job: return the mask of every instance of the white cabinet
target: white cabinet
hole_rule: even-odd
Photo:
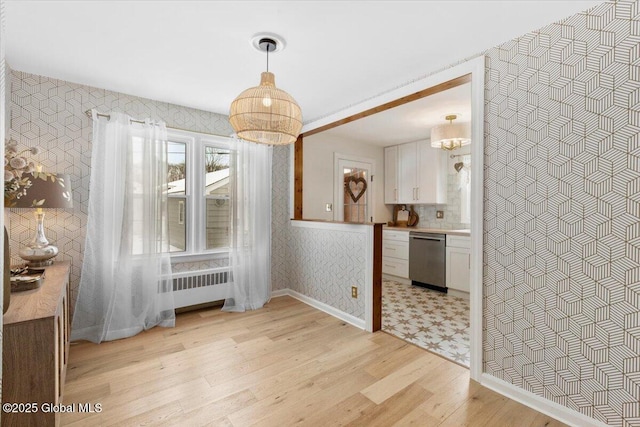
[[[387,274],[404,278],[408,278],[409,272],[409,232],[400,230],[383,230],[383,243],[382,270],[383,274]]]
[[[417,142],[399,145],[398,148],[398,178],[399,190],[398,188],[399,198],[398,203],[416,203],[416,191],[418,171],[417,156]]]
[[[398,203],[398,188],[397,184],[398,180],[397,174],[398,168],[398,145],[384,148],[384,174],[385,178],[384,189],[384,204],[394,204]]]
[[[447,191],[446,153],[439,149],[431,147],[428,141],[420,141],[385,148],[385,203],[426,204],[445,204]],[[395,164],[395,171],[393,168],[392,164]],[[386,165],[390,165],[388,171]],[[389,194],[394,189],[393,194]]]
[[[415,203],[424,204],[447,204],[447,178],[446,167],[447,163],[446,152],[441,149],[431,147],[429,142],[424,141],[416,143],[417,152],[418,172],[416,188],[416,199]]]
[[[447,288],[466,292],[470,292],[470,237],[466,236],[457,236],[447,235],[446,240],[446,282]]]

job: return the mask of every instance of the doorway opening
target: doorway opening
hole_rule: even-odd
[[[483,55],[474,59],[445,70],[381,95],[377,97],[306,125],[294,148],[294,165],[292,181],[293,185],[294,203],[292,210],[295,219],[302,219],[302,161],[301,157],[304,138],[411,102],[471,82],[471,152],[474,164],[471,169],[470,198],[470,225],[466,233],[470,231],[469,256],[470,346],[470,375],[472,379],[479,380],[482,373],[482,242],[483,220],[483,169],[484,139],[483,134],[485,61]],[[378,265],[373,265],[374,277],[365,292],[379,299],[373,301],[371,312],[365,312],[365,323],[371,325],[371,319],[380,318],[382,310],[381,298],[382,268]],[[410,193],[419,199],[415,191]],[[374,253],[377,250],[374,243]]]

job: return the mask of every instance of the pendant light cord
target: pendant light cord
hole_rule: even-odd
[[[267,61],[266,71],[269,72],[269,53],[271,49],[275,50],[277,46],[276,42],[272,40],[267,38],[264,38],[260,40],[259,45],[260,50],[266,50],[267,56]]]
[[[271,45],[269,42],[267,45],[267,67],[266,71],[269,72],[269,53]]]

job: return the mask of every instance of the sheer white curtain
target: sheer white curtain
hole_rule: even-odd
[[[229,258],[231,273],[230,295],[225,301],[223,311],[241,312],[260,308],[270,299],[271,289],[271,256],[271,178],[272,146],[253,143],[234,138],[231,145],[233,158],[231,170],[232,204],[232,246]]]
[[[93,110],[93,134],[87,231],[79,291],[73,319],[72,340],[83,339],[97,343],[131,336],[157,325],[172,327],[175,320],[172,290],[168,232],[167,199],[167,134],[165,124],[146,120],[144,124],[132,123],[129,116],[119,113],[112,113],[110,119],[100,118]]]

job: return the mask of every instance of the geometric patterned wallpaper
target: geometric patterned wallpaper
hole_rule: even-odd
[[[484,298],[484,371],[526,390],[613,426],[640,426],[640,4],[637,0],[604,4],[489,50],[486,54],[485,95]]]
[[[273,146],[272,169],[272,199],[271,260],[271,282],[273,291],[285,289],[290,287],[288,280],[289,275],[288,268],[290,260],[288,248],[290,228],[289,196],[290,190],[289,184],[290,154],[290,150],[289,146]]]
[[[93,107],[104,113],[115,111],[123,112],[135,118],[149,118],[165,121],[168,126],[194,131],[223,135],[229,135],[233,132],[226,116],[200,110],[132,96],[110,91],[16,71],[11,71],[8,91],[11,95],[10,104],[10,121],[7,125],[9,137],[15,139],[21,147],[39,146],[42,152],[35,157],[47,171],[70,173],[73,192],[74,208],[69,210],[54,210],[45,214],[46,237],[59,248],[58,260],[69,260],[72,266],[70,275],[71,301],[75,303],[81,268],[86,228],[91,155],[92,122],[84,113]],[[12,209],[10,216],[10,235],[13,264],[21,264],[22,260],[17,255],[17,251],[33,237],[35,226],[32,211]],[[213,260],[209,262],[192,264],[180,263],[175,266],[175,271],[213,267],[226,264],[226,260]]]
[[[295,227],[290,226],[289,232],[290,236],[288,250],[290,255],[288,280],[289,288],[340,310],[364,321],[365,315],[364,291],[366,268],[366,259],[365,255],[367,243],[365,228],[370,226],[360,226],[363,232],[353,232]],[[358,287],[359,293],[358,298],[354,299],[351,295],[351,285]]]

